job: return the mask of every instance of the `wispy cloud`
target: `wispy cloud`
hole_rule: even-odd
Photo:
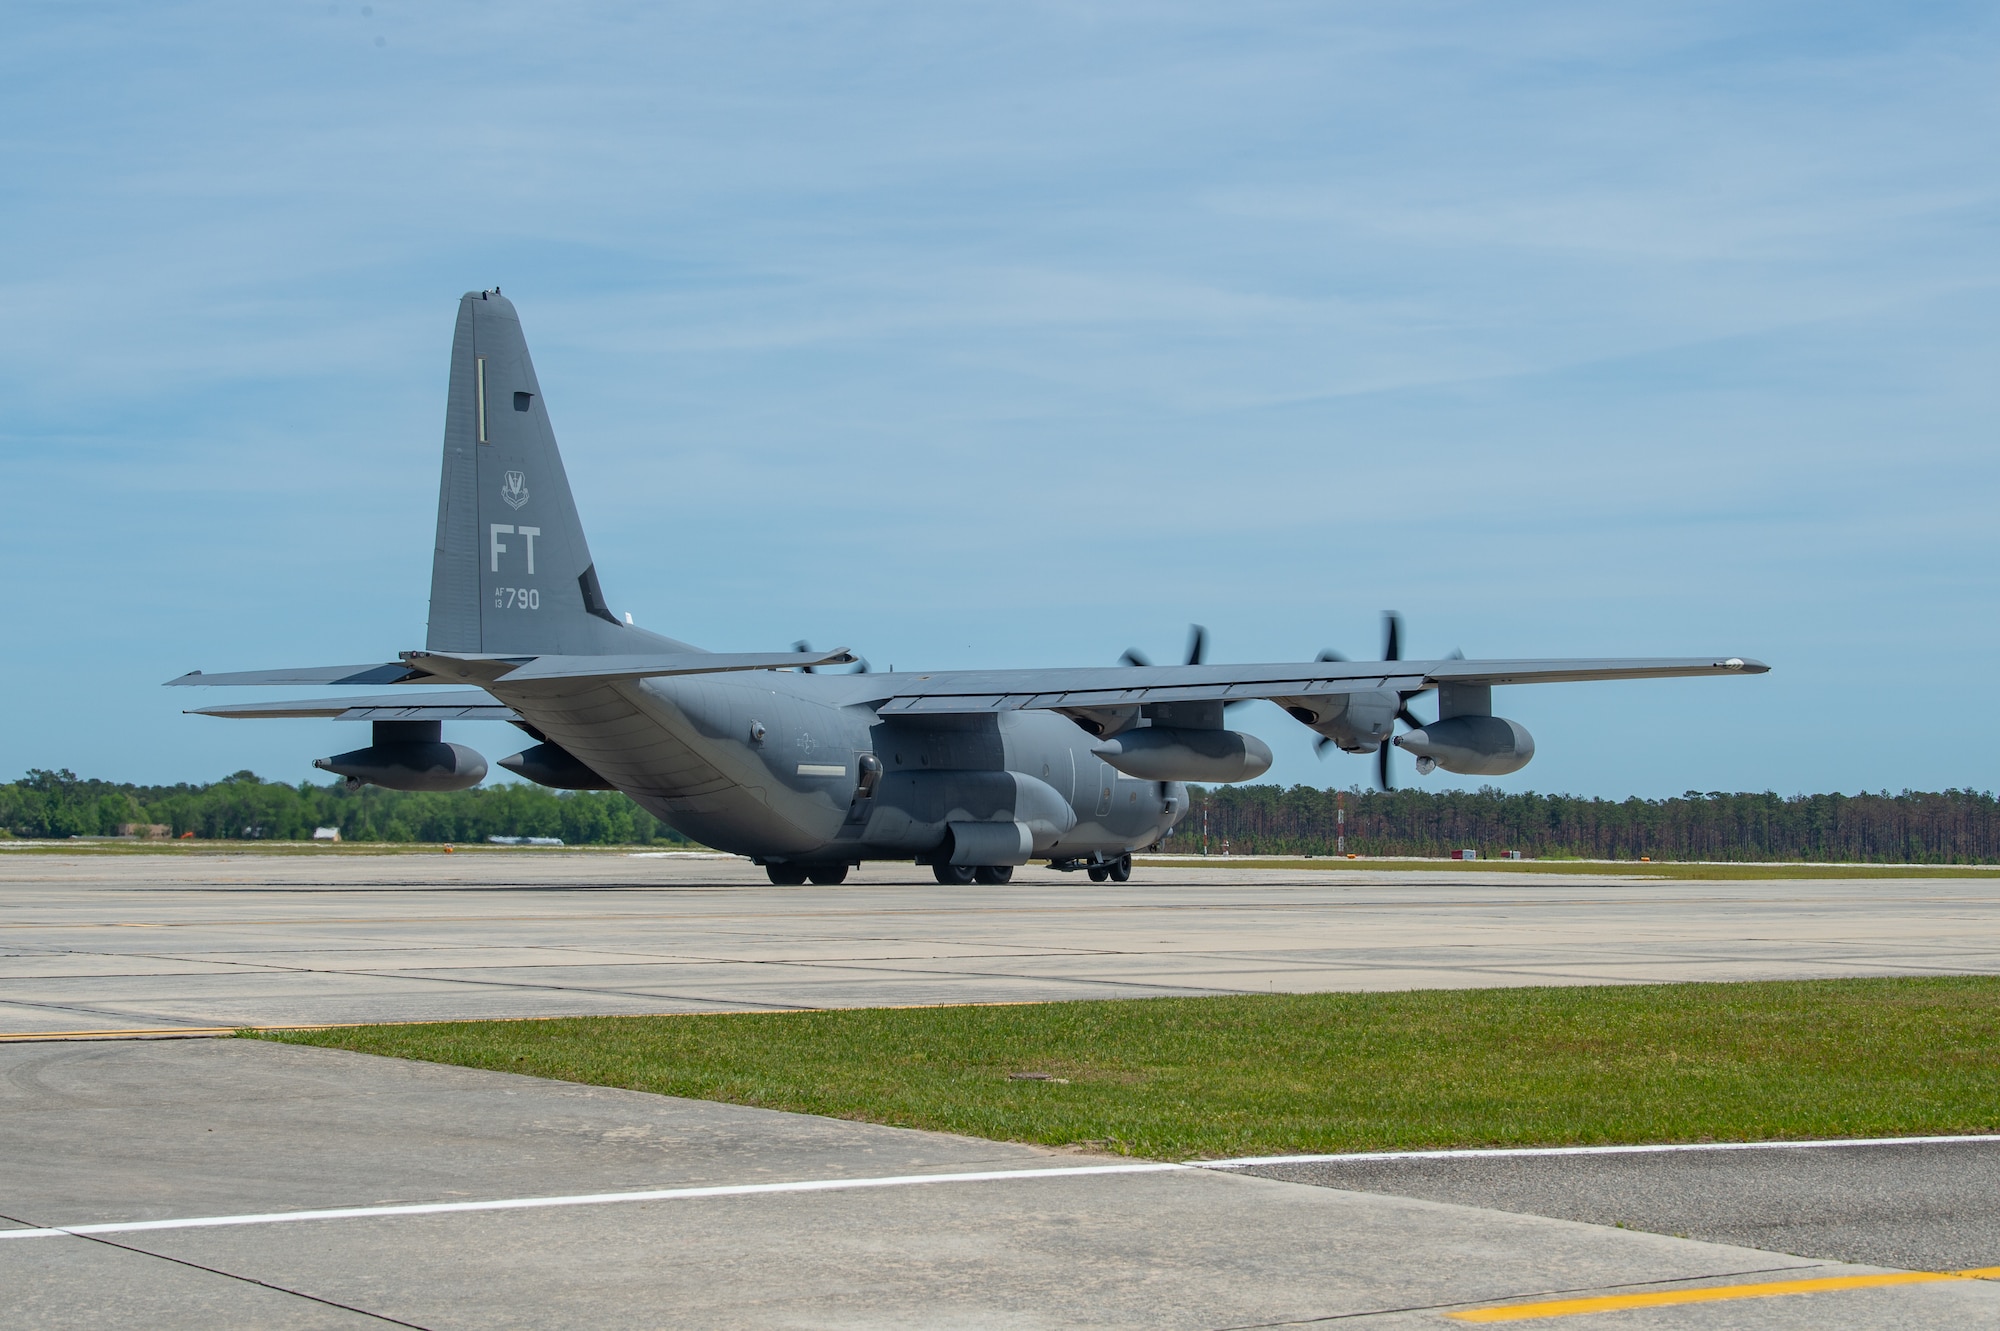
[[[1741,688],[1574,690],[1511,699],[1543,744],[1516,784],[1598,791],[1994,785],[2000,726],[1973,712],[1943,752],[1884,699],[1883,654],[1915,644],[1979,670],[1994,663],[1995,385],[2000,24],[1988,6],[1459,4],[570,6],[398,0],[183,4],[18,8],[0,62],[0,439],[12,494],[34,496],[0,532],[10,622],[23,641],[74,644],[61,671],[33,652],[0,666],[10,690],[43,703],[7,729],[0,760],[178,780],[239,768],[303,775],[302,732],[186,722],[151,684],[182,669],[393,652],[420,634],[451,301],[497,281],[519,300],[608,588],[651,625],[722,647],[837,639],[902,665],[1112,660],[1129,641],[1170,644],[1198,617],[1230,657],[1369,651],[1381,606],[1408,611],[1419,651],[1755,651],[1784,669]],[[1274,714],[1283,779],[1366,779],[1360,765],[1320,767]]]

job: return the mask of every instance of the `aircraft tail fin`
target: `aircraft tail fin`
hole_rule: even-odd
[[[516,311],[498,291],[468,293],[461,299],[453,345],[427,639],[431,652],[592,655],[642,652],[665,640],[630,627],[611,611],[604,599]]]

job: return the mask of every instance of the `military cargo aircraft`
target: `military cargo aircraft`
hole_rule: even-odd
[[[927,863],[941,884],[1002,883],[1031,859],[1121,882],[1130,876],[1132,851],[1157,843],[1189,810],[1188,782],[1231,783],[1261,776],[1273,759],[1262,740],[1224,726],[1227,705],[1266,699],[1318,734],[1322,747],[1375,756],[1385,785],[1391,744],[1414,755],[1419,770],[1498,775],[1521,769],[1535,752],[1527,730],[1492,711],[1495,687],[1536,683],[1764,673],[1763,663],[1742,657],[1549,660],[1400,660],[1398,621],[1391,616],[1384,661],[1206,664],[1200,629],[1184,665],[1153,666],[1131,652],[1120,667],[910,672],[821,671],[859,662],[848,650],[714,653],[643,630],[610,609],[593,564],[515,307],[495,289],[462,297],[453,342],[426,645],[387,663],[181,676],[172,685],[398,687],[392,692],[193,709],[203,715],[242,718],[319,717],[372,722],[372,744],[315,764],[350,781],[406,790],[465,789],[486,777],[484,757],[441,736],[446,720],[510,721],[536,742],[499,763],[523,778],[560,789],[616,789],[697,842],[754,858],[776,884],[835,883],[868,859]],[[1437,719],[1418,720],[1410,701],[1435,691]]]

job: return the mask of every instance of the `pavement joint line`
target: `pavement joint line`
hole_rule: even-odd
[[[798,1181],[775,1183],[703,1186],[624,1192],[441,1203],[424,1203],[41,1227],[0,1230],[0,1241],[57,1237],[89,1237],[105,1234],[273,1224],[306,1221],[375,1218],[745,1196],[872,1189],[946,1183],[966,1183],[1146,1173],[1193,1172],[1192,1166],[1166,1162],[1139,1163]]]
[[[1319,1163],[1366,1163],[1417,1160],[1492,1159],[1698,1152],[1780,1150],[1978,1143],[2000,1144],[2000,1134],[1981,1134],[1729,1142],[1668,1143],[1546,1147],[1459,1148],[1448,1149],[1249,1157],[1187,1162],[1194,1167],[1218,1170]]]
[[[88,1241],[114,1250],[162,1261],[355,1314],[391,1325],[410,1328],[414,1331],[431,1331],[420,1324],[405,1321],[355,1305],[345,1303],[186,1258],[153,1251],[97,1236],[89,1236]],[[0,1216],[16,1223],[26,1223],[13,1216]]]
[[[1483,1323],[1552,1318],[1701,1303],[1955,1281],[2000,1279],[2000,1266],[1950,1272],[1907,1271],[1703,1287],[1492,1306],[1449,1312],[1445,1316],[1457,1321]]]

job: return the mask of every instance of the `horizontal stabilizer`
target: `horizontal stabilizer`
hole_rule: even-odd
[[[516,712],[479,689],[423,694],[372,695],[220,705],[190,710],[192,714],[240,719],[317,718],[351,720],[485,720],[508,721],[516,719]]]
[[[382,685],[402,683],[440,683],[400,661],[379,664],[309,667],[255,671],[226,672],[210,674],[197,670],[168,681],[166,686],[289,686]]]
[[[849,663],[855,659],[844,647],[827,652],[747,653],[690,653],[626,655],[541,655],[520,663],[491,657],[409,652],[406,658],[412,667],[437,675],[448,675],[456,679],[509,684],[540,681],[658,677],[738,671],[766,670]]]

